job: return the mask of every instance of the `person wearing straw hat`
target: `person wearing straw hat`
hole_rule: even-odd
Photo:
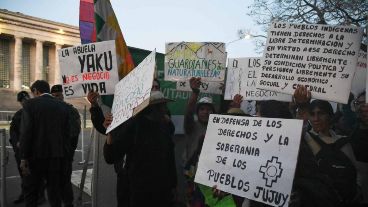
[[[119,178],[123,180],[120,187],[125,187],[125,192],[124,201],[120,201],[119,205],[132,207],[149,206],[159,206],[168,207],[174,205],[174,195],[177,182],[174,148],[174,144],[172,138],[175,128],[168,115],[168,109],[166,104],[172,100],[165,98],[161,91],[152,91],[149,105],[141,112],[110,132],[104,146],[104,156],[107,163],[112,164],[126,156],[126,162],[122,169],[118,169],[126,175]]]

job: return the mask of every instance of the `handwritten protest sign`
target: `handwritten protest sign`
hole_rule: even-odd
[[[151,54],[146,57],[137,67],[126,76],[116,85],[115,89],[113,106],[112,108],[113,120],[110,126],[107,128],[106,133],[110,132],[110,131],[126,121],[137,113],[142,110],[149,104],[149,100],[153,81],[154,77],[155,64],[155,49]]]
[[[302,121],[300,120],[247,117],[234,116],[211,114],[209,120],[206,135],[199,160],[195,178],[195,182],[203,184],[211,187],[216,185],[218,189],[233,194],[268,204],[274,206],[288,206],[296,165],[302,129]]]
[[[252,58],[229,58],[228,62],[228,66],[226,84],[224,100],[232,100],[235,95],[238,94],[242,95],[244,100],[273,100],[284,101],[288,102],[291,101],[291,95],[284,94],[265,90],[257,89],[256,86],[257,77],[261,69],[262,63],[262,59],[260,58],[250,57]]]
[[[115,40],[107,41],[82,45],[62,49],[58,50],[61,77],[62,75],[64,98],[85,97],[88,93],[91,90],[99,92],[99,94],[104,95],[113,94],[115,85],[119,82],[117,63],[116,59]]]
[[[200,90],[203,93],[213,94],[217,94],[221,95],[223,90],[224,84],[223,82],[209,82],[201,81]],[[189,80],[185,81],[178,81],[176,85],[176,89],[179,91],[192,91],[191,87],[190,89],[190,84]]]
[[[165,68],[165,80],[170,81],[183,81],[188,80],[192,77],[201,77],[203,81],[211,81],[216,82],[223,81],[225,76],[226,59],[225,44],[217,42],[177,42],[173,43],[166,43]]]
[[[352,82],[352,86],[351,90],[355,96],[356,96],[365,91],[366,90],[366,86],[367,68],[367,53],[363,51],[360,51],[359,53],[357,66],[354,77]]]
[[[298,84],[305,85],[311,92],[313,98],[327,100],[342,103],[347,103],[351,87],[351,83],[356,67],[358,55],[362,37],[362,29],[354,26],[335,26],[311,24],[298,24],[279,22],[273,22],[269,28],[267,42],[264,53],[264,60],[261,72],[257,80],[257,88],[275,91],[289,94],[293,94]]]

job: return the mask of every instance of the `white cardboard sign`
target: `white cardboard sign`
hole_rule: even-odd
[[[224,81],[226,64],[226,57],[225,44],[218,42],[175,42],[166,44],[165,65],[165,81],[184,81],[189,79],[192,77],[201,77],[202,81],[206,81],[219,82]]]
[[[274,206],[288,206],[295,172],[302,129],[302,121],[293,119],[277,119],[234,116],[211,114],[209,120],[206,135],[199,160],[195,178],[195,182],[212,187],[216,185],[218,189],[236,195],[268,204]]]
[[[349,26],[337,26],[310,24],[297,24],[281,22],[273,22],[269,28],[267,42],[264,52],[264,60],[261,71],[257,81],[257,88],[275,91],[285,93],[292,95],[298,84],[306,86],[311,92],[313,98],[343,103],[347,103],[351,87],[352,79],[356,68],[359,50],[362,38],[362,29],[357,27]]]
[[[113,120],[111,124],[107,129],[106,133],[110,132],[110,131],[126,121],[133,116],[143,109],[148,105],[154,76],[155,64],[155,49],[151,54],[146,57],[138,66],[120,81],[115,87],[114,100],[112,108]]]
[[[115,85],[117,84],[119,80],[116,56],[115,41],[107,41],[81,45],[58,50],[60,69],[62,83],[64,96],[66,98],[85,97],[91,90],[99,92],[100,95],[106,95],[113,94]]]
[[[258,89],[256,87],[257,77],[261,69],[262,63],[262,58],[251,57],[249,58],[229,58],[228,62],[228,66],[226,84],[224,100],[232,100],[235,95],[238,94],[242,95],[244,100],[274,100],[290,102],[292,100],[291,95],[264,90]]]
[[[357,66],[352,83],[352,87],[351,89],[352,93],[356,96],[365,91],[366,90],[366,86],[367,68],[367,61],[366,63],[367,57],[367,53],[363,51],[360,51],[359,54]]]

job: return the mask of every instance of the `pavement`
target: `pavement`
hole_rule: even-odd
[[[95,160],[93,165],[89,165],[86,177],[85,184],[82,195],[82,203],[84,207],[90,207],[92,202],[92,196],[96,207],[97,206],[105,207],[107,206],[111,207],[116,206],[116,173],[114,172],[113,165],[106,164],[102,154],[102,150],[105,139],[102,135],[96,137],[99,139],[90,154],[90,161]],[[11,202],[19,196],[21,190],[20,187],[20,179],[16,165],[13,150],[6,139],[7,144],[8,162],[6,165],[6,195],[7,205],[3,207],[13,207],[24,206],[24,203],[16,205]],[[83,147],[85,152],[84,156],[87,155],[88,146],[90,143],[90,138],[91,128],[87,128],[83,130],[85,135],[80,135],[78,146],[74,158],[72,178],[71,181],[73,185],[74,195],[76,201],[80,194],[79,187],[81,181],[83,165],[79,163],[83,161],[82,156],[82,149]],[[185,144],[185,138],[179,135],[174,137],[177,170],[178,174],[178,197],[179,201],[183,202],[185,192],[184,185],[184,178],[182,175],[181,165],[182,161],[180,160]],[[92,191],[92,168],[95,168],[95,176],[96,178],[94,191]],[[43,207],[49,206],[48,201],[38,206]],[[82,139],[84,144],[82,146]]]
[[[13,207],[24,206],[24,203],[18,204],[13,204],[13,200],[15,200],[19,195],[21,191],[20,185],[21,181],[17,168],[13,150],[9,144],[8,140],[9,136],[7,136],[7,147],[8,163],[4,166],[6,166],[6,206],[3,207]],[[82,161],[82,135],[80,135],[78,146],[74,158],[73,166],[72,181],[75,201],[79,197],[80,193],[79,189],[79,185],[81,181],[83,165],[81,162]],[[83,205],[87,207],[91,206],[91,194],[92,168],[91,164],[88,168],[84,189],[84,192],[82,193]],[[84,134],[83,141],[84,144],[83,147],[85,151],[85,155],[88,148],[88,144],[90,143],[90,135],[91,129],[87,128],[83,130]],[[48,201],[38,206],[43,207],[49,206]],[[93,160],[93,150],[90,156],[90,160]],[[9,133],[8,129],[6,133]]]

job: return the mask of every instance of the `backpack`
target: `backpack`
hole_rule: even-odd
[[[341,148],[351,141],[348,137],[344,137],[339,139],[334,143],[328,144],[321,140],[319,136],[308,132],[311,137],[318,143],[321,148],[321,150],[315,155],[315,159],[318,169],[321,174],[325,175],[325,182],[328,182],[329,184],[334,190],[338,196],[336,199],[340,200],[340,203],[344,206],[352,203],[357,194],[357,172],[355,167],[351,160],[346,155],[341,149]],[[319,189],[317,188],[314,190],[319,191]]]

